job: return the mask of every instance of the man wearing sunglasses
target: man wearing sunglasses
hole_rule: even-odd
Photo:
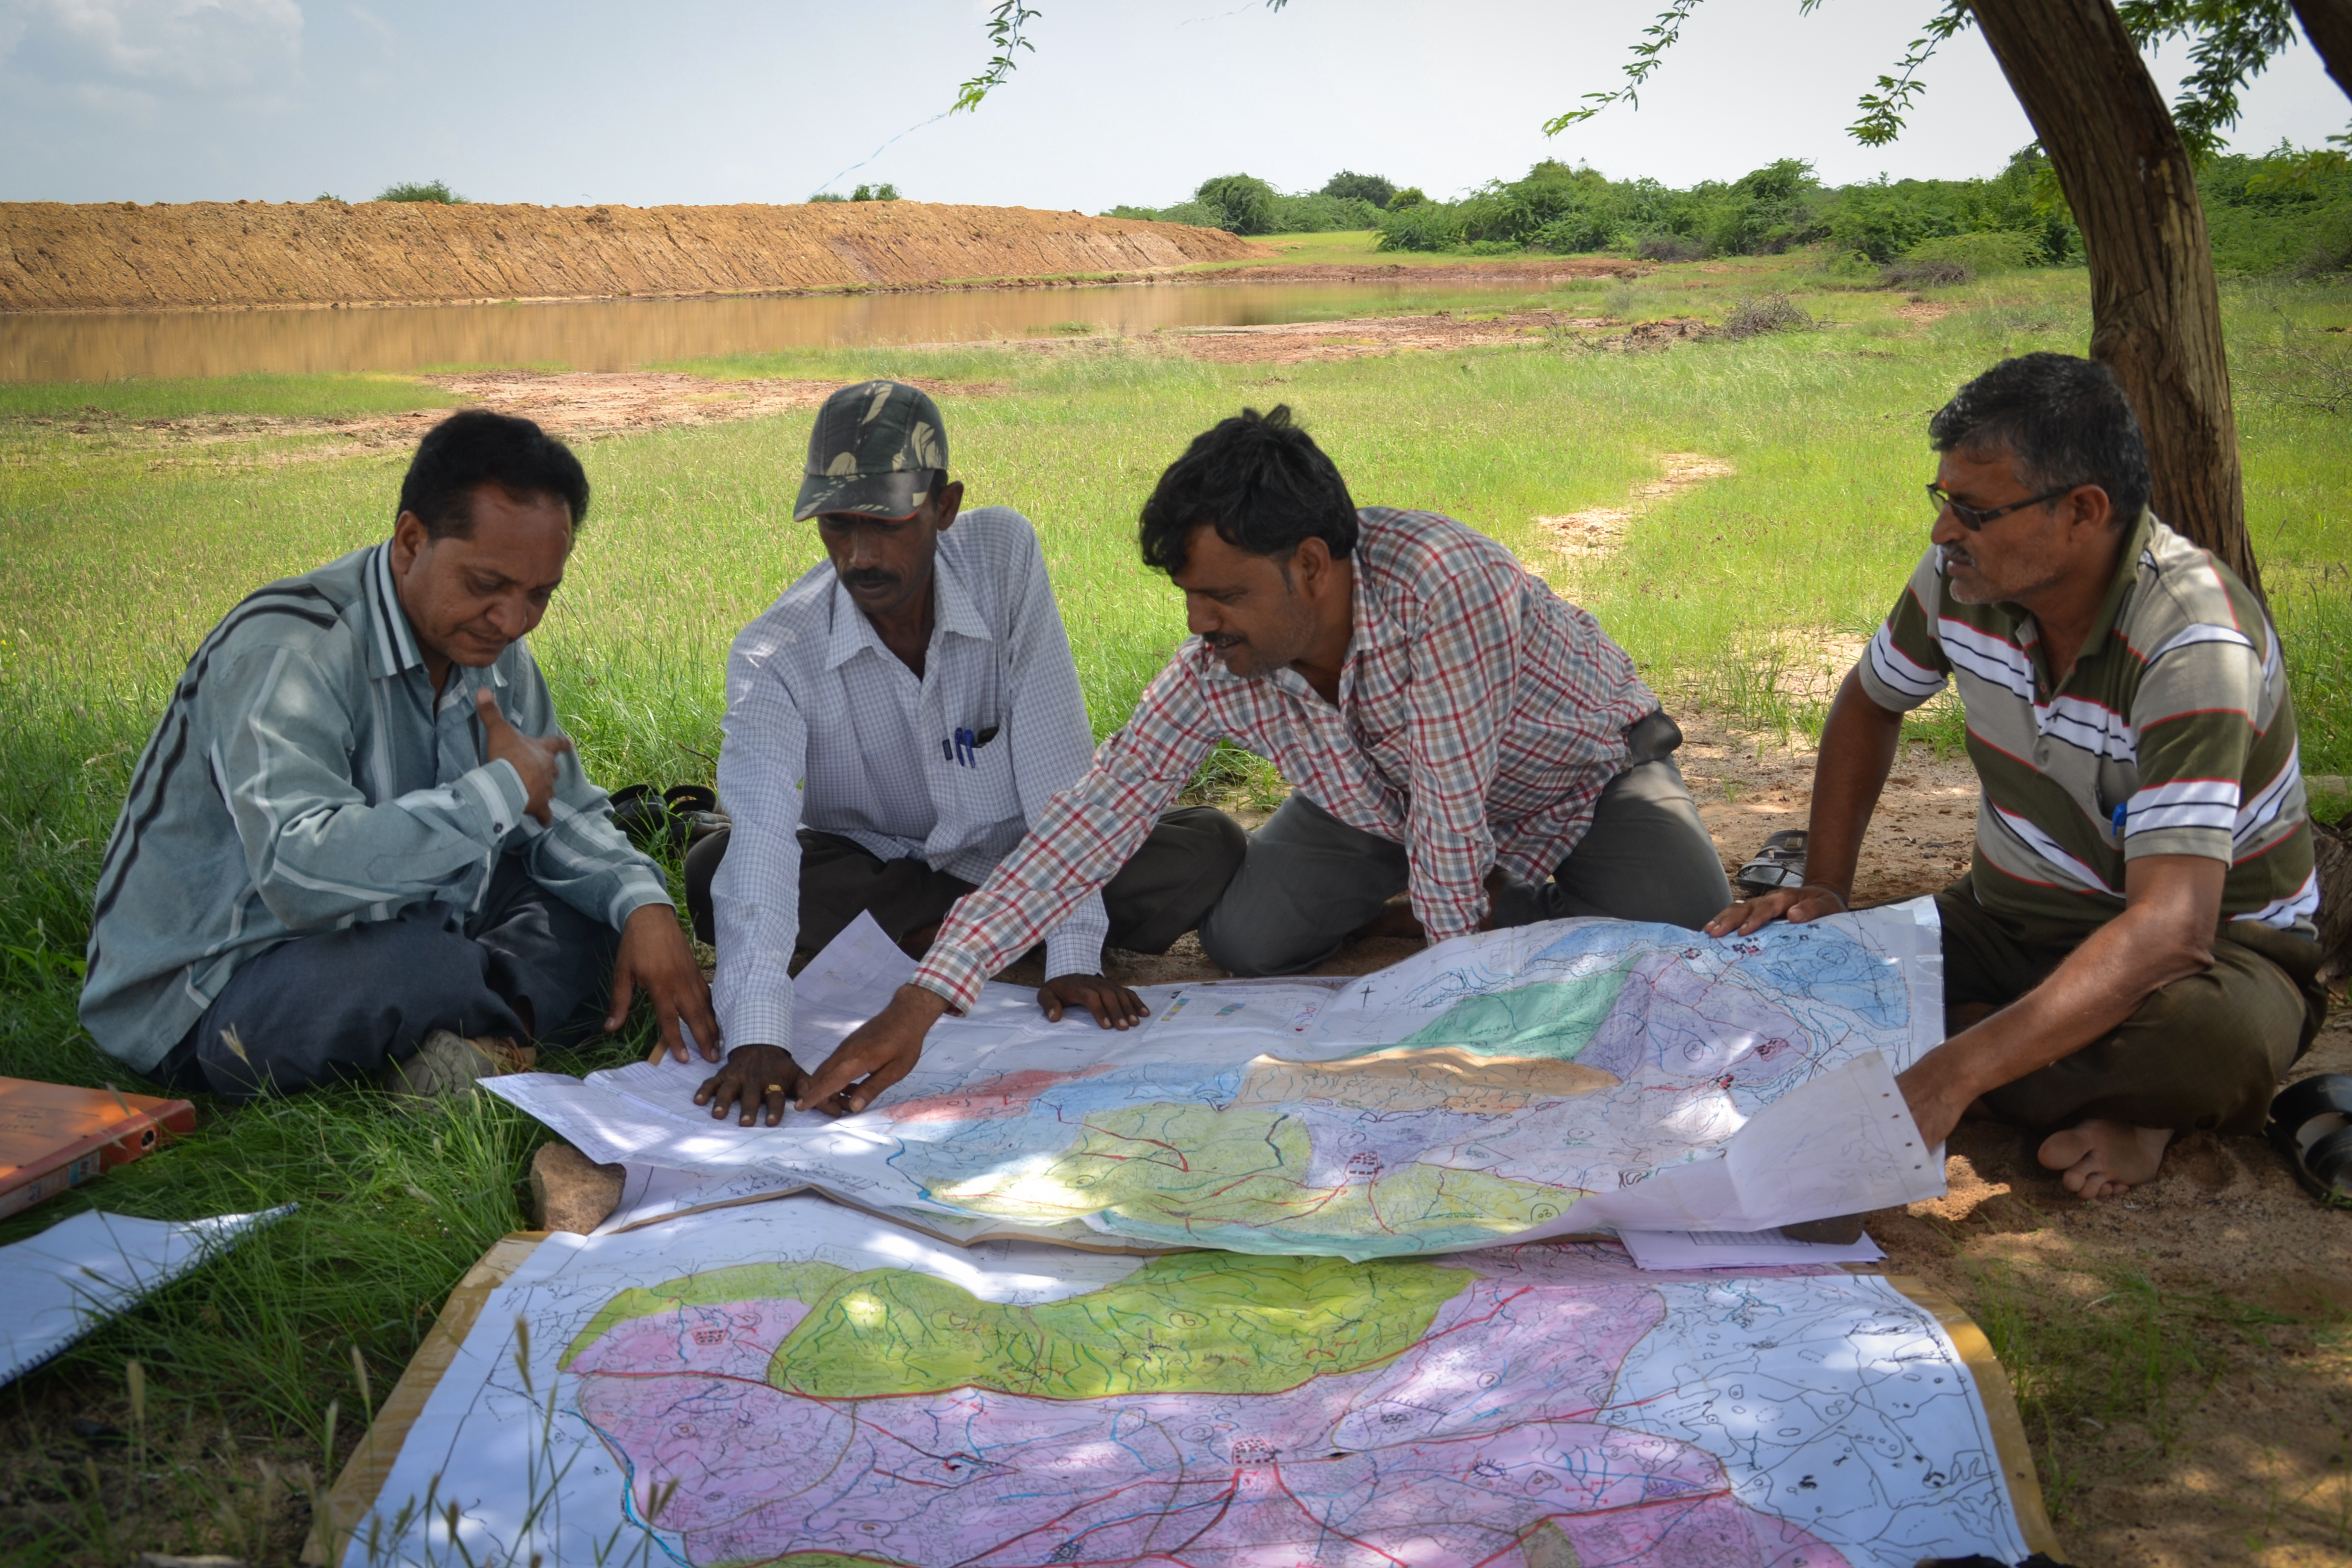
[[[1801,922],[1846,909],[1861,840],[1896,753],[1903,714],[1956,682],[1982,795],[1970,875],[1936,897],[1943,929],[1948,1039],[1902,1075],[1901,1088],[1925,1137],[1938,1142],[1972,1109],[2043,1133],[2039,1158],[2084,1198],[2113,1197],[2154,1176],[2169,1141],[2189,1131],[2258,1131],[2278,1077],[2309,1045],[2326,1015],[2313,920],[2319,900],[2291,703],[2276,633],[2261,605],[2228,568],[2151,515],[2147,450],[2127,400],[2104,366],[2067,355],[2038,353],[2002,362],[1961,389],[1928,426],[1939,460],[1930,550],[1834,700],[1817,763],[1806,885],[1734,903],[1707,928],[1715,936],[1750,932],[1778,917]]]

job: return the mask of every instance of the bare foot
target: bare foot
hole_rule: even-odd
[[[2066,1187],[2086,1200],[2118,1196],[2154,1178],[2172,1135],[2171,1130],[2145,1128],[2116,1121],[2091,1120],[2051,1135],[2040,1147],[2038,1159],[2044,1167],[2062,1172]]]

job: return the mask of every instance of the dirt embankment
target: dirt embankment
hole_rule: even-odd
[[[0,310],[400,303],[782,291],[847,286],[908,287],[958,280],[1150,271],[1265,256],[1264,248],[1220,230],[1025,209],[898,202],[634,208],[413,203],[204,203],[182,205],[0,203]]]

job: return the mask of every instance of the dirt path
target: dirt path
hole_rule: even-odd
[[[815,407],[841,384],[829,381],[772,379],[725,381],[672,372],[548,373],[506,371],[417,377],[460,398],[464,405],[528,416],[556,434],[574,438],[741,420]],[[211,449],[237,446],[264,447],[244,460],[273,464],[325,460],[410,446],[452,409],[436,408],[341,418],[210,415],[137,420],[91,406],[76,415],[32,417],[9,422],[60,435],[92,447],[153,451],[193,458]],[[993,383],[949,383],[916,377],[910,383],[941,398],[994,396],[1005,389]],[[302,445],[268,446],[297,438]]]

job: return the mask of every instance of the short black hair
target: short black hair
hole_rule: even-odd
[[[469,537],[473,527],[471,491],[491,482],[516,495],[548,494],[566,503],[574,532],[583,522],[590,504],[590,485],[581,463],[566,446],[529,419],[477,408],[463,409],[435,426],[421,441],[403,481],[395,516],[413,511],[425,526],[429,538]]]
[[[1930,419],[1929,433],[1935,450],[2004,448],[2014,458],[2021,479],[2037,492],[2066,486],[2095,484],[2107,492],[2118,527],[2135,522],[2150,498],[2151,480],[2146,444],[2134,411],[2119,383],[2106,366],[2087,359],[2053,353],[2036,353],[2004,360],[1961,387]]]
[[[1287,405],[1278,405],[1266,415],[1248,408],[1195,437],[1182,457],[1166,469],[1141,511],[1140,545],[1144,563],[1173,574],[1184,567],[1191,535],[1202,524],[1213,525],[1219,537],[1237,549],[1261,556],[1287,555],[1307,538],[1322,538],[1336,559],[1349,557],[1360,531],[1355,504],[1335,464],[1293,420]]]

